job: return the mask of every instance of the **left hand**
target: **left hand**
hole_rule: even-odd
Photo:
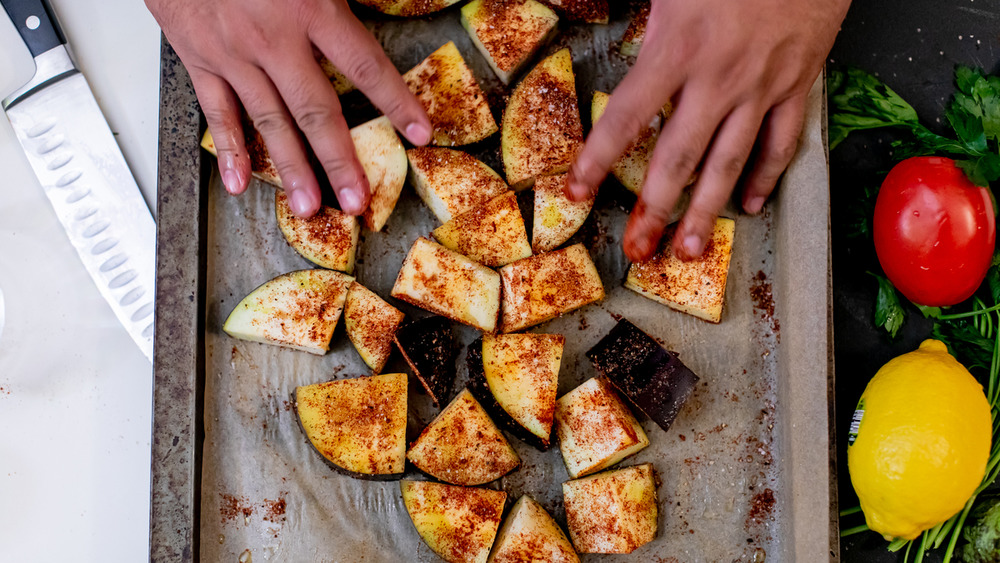
[[[758,213],[796,151],[803,122],[807,94],[819,74],[849,5],[849,0],[653,0],[646,35],[634,67],[614,91],[607,106],[570,171],[567,193],[577,201],[591,196],[619,156],[665,103],[674,100],[674,114],[665,124],[657,144],[644,185],[625,232],[624,250],[633,262],[648,259],[656,252],[667,222],[683,188],[700,164],[701,170],[689,205],[672,240],[674,253],[685,260],[701,256],[718,212],[729,198],[757,141],[760,151],[743,186],[742,207],[749,213]]]

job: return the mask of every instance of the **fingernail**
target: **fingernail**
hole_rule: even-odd
[[[689,234],[684,237],[682,241],[682,248],[689,258],[696,258],[702,255],[703,247],[703,243],[700,236]]]
[[[289,205],[294,214],[301,217],[309,216],[313,214],[318,207],[318,203],[310,191],[305,189],[299,189],[289,193]]]
[[[219,163],[223,184],[228,193],[235,195],[243,192],[246,186],[244,180],[239,171],[240,169],[236,158],[231,152],[227,151],[221,155]]]
[[[363,206],[363,200],[358,191],[359,188],[344,188],[336,192],[342,211],[350,215],[359,215],[364,211]]]
[[[626,254],[629,259],[634,262],[641,262],[647,260],[654,252],[653,243],[649,235],[638,235],[626,236],[624,248]]]
[[[227,192],[233,195],[237,195],[242,191],[238,173],[235,170],[229,169],[222,172],[222,180]]]
[[[577,182],[570,182],[568,185],[572,199],[576,201],[581,201],[587,199],[590,194],[590,190],[584,184]]]
[[[759,196],[755,196],[748,199],[744,205],[744,209],[747,213],[751,214],[755,214],[760,212],[766,200],[764,197]]]
[[[431,140],[431,131],[425,126],[419,123],[415,122],[407,125],[405,132],[407,138],[415,145],[427,145]]]
[[[650,236],[645,236],[637,240],[636,248],[645,258],[653,254],[655,250],[654,247],[654,242]]]

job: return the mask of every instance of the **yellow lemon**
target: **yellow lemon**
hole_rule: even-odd
[[[922,532],[948,519],[960,510],[983,479],[991,445],[992,422],[990,408],[981,386],[967,370],[947,352],[946,346],[938,340],[925,340],[916,351],[896,357],[883,366],[870,381],[859,402],[849,435],[848,464],[851,479],[869,528],[891,538],[914,539]]]

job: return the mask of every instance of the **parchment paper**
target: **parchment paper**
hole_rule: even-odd
[[[779,403],[779,362],[789,353],[780,345],[779,320],[773,312],[783,296],[773,284],[777,234],[789,229],[772,229],[772,208],[782,207],[782,192],[797,191],[797,196],[825,202],[826,164],[821,132],[822,86],[814,87],[802,149],[779,194],[760,216],[748,217],[729,207],[724,214],[736,220],[735,241],[722,322],[716,326],[664,307],[621,287],[628,267],[620,246],[630,195],[612,179],[606,182],[588,224],[574,238],[588,245],[608,294],[604,301],[535,328],[539,332],[565,334],[567,341],[560,374],[559,395],[597,374],[584,355],[623,315],[661,341],[701,377],[700,385],[667,433],[648,420],[642,422],[652,444],[622,465],[652,462],[659,476],[659,538],[628,556],[583,555],[583,561],[728,561],[793,560],[790,493],[784,489],[786,430],[780,418],[796,406]],[[209,196],[205,418],[202,487],[201,557],[203,561],[378,562],[439,561],[416,534],[403,505],[397,482],[361,481],[333,472],[310,446],[297,425],[290,397],[297,385],[370,374],[340,326],[325,357],[230,338],[220,330],[227,315],[245,295],[265,281],[288,271],[314,267],[286,244],[274,220],[273,188],[255,181],[242,197],[228,197],[215,173]],[[415,318],[428,314],[387,297],[404,256],[415,238],[425,235],[438,224],[408,185],[383,233],[363,232],[356,279]],[[460,26],[456,9],[433,18],[372,26],[399,68],[405,71],[447,40],[454,40],[483,85],[499,122],[505,93]],[[585,127],[589,125],[590,98],[594,89],[610,91],[628,68],[616,50],[628,16],[617,13],[611,25],[566,28],[547,52],[565,44],[572,46]],[[495,484],[508,492],[508,509],[522,493],[530,493],[565,527],[560,484],[568,478],[557,447],[544,454],[509,436],[524,466]],[[416,432],[437,413],[410,377],[410,431]],[[477,336],[474,330],[456,325],[455,333],[462,346],[453,397],[466,381],[465,346]],[[826,271],[826,251],[808,254],[788,272]],[[499,170],[499,134],[472,150]],[[826,412],[820,425],[795,438],[826,447]],[[352,124],[375,115],[348,99]],[[407,371],[397,352],[384,372]],[[795,312],[826,320],[823,302],[817,309]],[[530,194],[521,201],[530,230]],[[812,226],[796,221],[787,238]],[[807,516],[827,525],[826,512]],[[779,283],[795,291],[796,279]],[[411,469],[408,477],[424,478]]]

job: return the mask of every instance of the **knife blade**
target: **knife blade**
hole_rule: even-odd
[[[43,0],[0,0],[7,14],[34,58],[36,70],[30,81],[3,99],[2,105],[29,162],[67,235],[91,277],[119,320],[147,358],[152,359],[155,268],[155,223],[123,156],[86,80],[76,67],[68,53],[63,36],[51,11]]]

